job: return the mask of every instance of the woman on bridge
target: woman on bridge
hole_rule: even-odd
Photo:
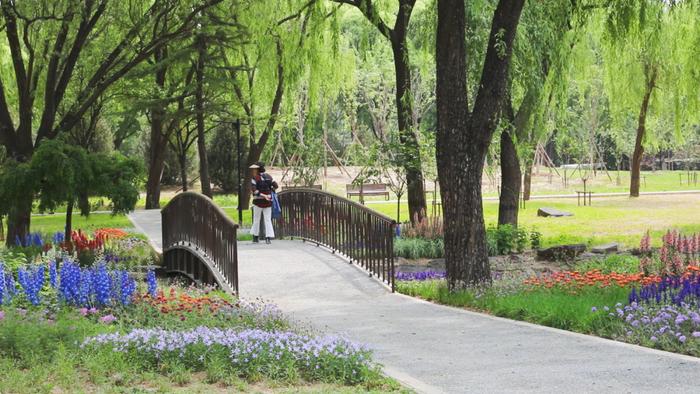
[[[272,223],[272,194],[279,186],[268,173],[267,175],[263,162],[258,162],[250,166],[253,172],[252,177],[251,184],[253,199],[253,225],[251,231],[254,243],[259,243],[260,220],[262,215],[264,219],[266,243],[271,244],[271,238],[274,238],[274,231]]]

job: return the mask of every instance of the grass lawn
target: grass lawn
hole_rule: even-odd
[[[610,242],[618,242],[628,247],[636,247],[644,233],[649,229],[652,234],[652,240],[656,243],[660,242],[660,237],[667,229],[675,228],[685,232],[700,232],[700,195],[688,195],[658,196],[644,196],[634,199],[623,197],[600,198],[593,200],[593,206],[579,207],[575,199],[532,200],[528,202],[525,209],[520,211],[519,224],[527,228],[534,229],[542,233],[542,245],[579,242],[591,245]],[[486,225],[496,225],[498,214],[498,201],[485,201],[483,205]],[[572,217],[552,218],[537,217],[537,210],[541,207],[551,207],[574,213]],[[393,218],[397,217],[395,202],[384,204],[368,204],[369,207]],[[401,221],[408,220],[408,204],[401,204]]]
[[[21,368],[13,358],[0,357],[0,393],[53,393],[62,392],[85,393],[89,392],[112,393],[143,393],[147,392],[168,393],[228,393],[235,392],[258,393],[339,393],[343,394],[368,393],[410,393],[393,380],[381,378],[369,385],[348,386],[340,384],[324,383],[288,383],[262,379],[256,382],[248,382],[233,375],[222,378],[216,377],[214,373],[181,371],[169,374],[142,371],[123,365],[118,368],[108,367],[72,359],[59,354],[52,363],[42,363],[41,368]],[[95,363],[101,360],[95,359]]]
[[[629,289],[611,286],[604,288],[591,287],[580,290],[575,293],[562,289],[543,289],[521,290],[510,293],[496,287],[482,291],[468,290],[450,293],[444,280],[431,280],[427,281],[397,281],[398,292],[442,304],[487,312],[497,316],[526,321],[556,328],[585,333],[593,333],[602,329],[599,316],[591,313],[591,307],[607,305],[613,307],[617,302],[626,303]]]
[[[73,229],[92,230],[100,228],[132,228],[133,225],[125,215],[113,215],[105,213],[94,213],[87,217],[80,216],[79,214],[73,214]],[[52,214],[54,215],[33,216],[31,222],[31,228],[32,232],[51,233],[65,230],[65,214]]]

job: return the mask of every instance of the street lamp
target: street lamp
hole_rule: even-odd
[[[240,119],[237,119],[235,123],[236,136],[237,146],[237,165],[238,187],[238,201],[237,205],[238,215],[238,221],[239,225],[242,225],[243,219],[243,214],[241,201],[243,184],[243,180],[241,164],[241,149],[240,130],[241,126]]]

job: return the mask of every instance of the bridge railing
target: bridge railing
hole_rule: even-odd
[[[167,250],[184,246],[206,258],[213,269],[218,270],[214,274],[237,294],[239,289],[238,284],[237,224],[232,221],[212,200],[201,194],[190,192],[184,192],[175,196],[162,211],[162,219],[164,258],[168,257]]]
[[[346,256],[351,260],[388,285],[394,292],[395,286],[395,273],[393,244],[396,222],[391,219],[355,202],[339,196],[315,189],[300,188],[281,191],[278,195],[283,215],[277,220],[276,227],[277,234],[284,237],[298,237],[327,247]]]

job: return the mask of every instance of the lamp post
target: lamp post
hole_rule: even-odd
[[[237,150],[237,165],[238,187],[238,202],[237,206],[238,214],[238,222],[241,226],[243,219],[243,214],[241,201],[243,182],[242,170],[241,165],[241,151],[240,128],[240,119],[237,119],[235,123],[236,136]]]

